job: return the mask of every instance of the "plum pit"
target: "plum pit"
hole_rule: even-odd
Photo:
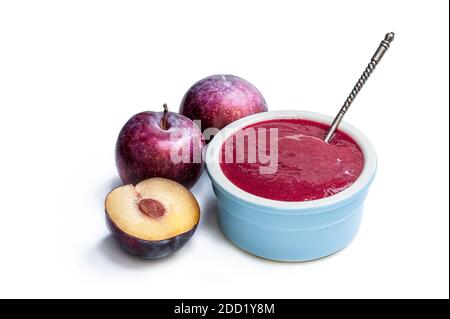
[[[139,201],[138,206],[139,210],[144,214],[149,217],[156,219],[163,217],[166,212],[166,210],[162,203],[156,200],[150,198],[146,198]]]

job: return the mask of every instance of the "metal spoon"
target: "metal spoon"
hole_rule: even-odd
[[[351,92],[347,98],[344,104],[337,115],[332,123],[330,128],[324,140],[327,144],[330,141],[334,134],[343,117],[352,103],[363,86],[377,65],[380,61],[384,54],[390,46],[390,44],[394,39],[394,32],[389,32],[391,33],[387,33],[384,39],[379,46],[365,70]]]

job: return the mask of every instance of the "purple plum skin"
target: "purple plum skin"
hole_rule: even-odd
[[[131,254],[146,259],[156,259],[166,257],[171,255],[180,249],[186,244],[196,231],[197,225],[188,231],[168,239],[151,241],[147,240],[143,240],[133,236],[131,236],[122,231],[111,219],[106,212],[106,223],[111,233],[121,247]]]
[[[184,116],[168,111],[167,121],[169,126],[167,130],[163,130],[160,125],[164,112],[142,112],[132,117],[124,126],[119,135],[116,146],[116,163],[119,174],[124,184],[136,184],[143,180],[154,177],[161,177],[173,180],[188,188],[192,187],[200,177],[204,167],[203,160],[193,157],[194,152],[200,152],[205,144],[201,131],[191,120]],[[176,163],[171,160],[171,150],[175,146],[184,145],[191,155],[188,163],[182,162]]]
[[[201,120],[201,125],[202,129],[213,128],[221,129],[227,125],[243,117],[258,113],[267,111],[267,105],[264,98],[257,88],[247,81],[239,77],[232,75],[212,75],[195,83],[186,93],[181,103],[179,113],[184,115],[193,120]]]

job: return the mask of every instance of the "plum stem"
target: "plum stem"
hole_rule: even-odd
[[[166,103],[163,104],[164,112],[161,122],[161,127],[163,130],[167,130],[168,128],[168,107]]]

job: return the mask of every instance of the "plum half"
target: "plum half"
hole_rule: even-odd
[[[163,178],[150,178],[139,183],[135,186],[131,185],[126,185],[116,188],[107,195],[105,203],[106,221],[109,229],[114,237],[123,248],[130,253],[148,259],[154,259],[169,256],[184,246],[193,235],[197,227],[200,216],[200,209],[197,201],[190,191],[180,184],[171,180]]]

